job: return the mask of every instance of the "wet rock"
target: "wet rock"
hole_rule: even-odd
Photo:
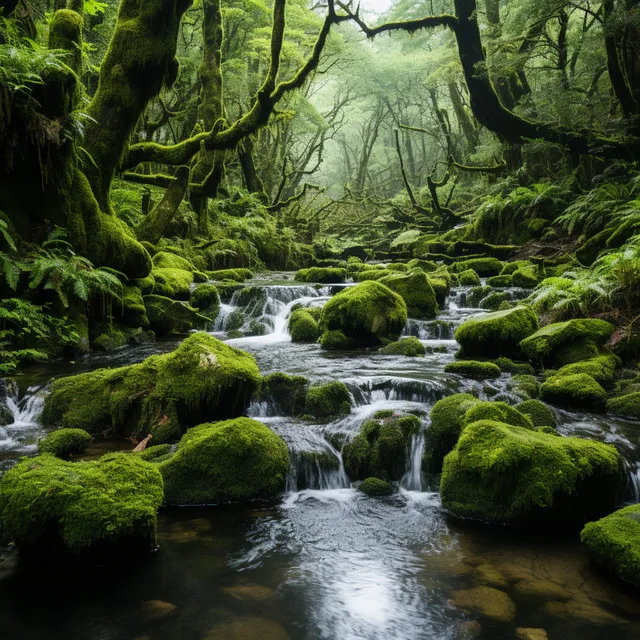
[[[548,640],[547,632],[543,629],[539,628],[526,628],[520,627],[516,629],[516,640]]]
[[[289,636],[284,627],[274,621],[262,618],[246,616],[229,622],[218,624],[207,633],[204,640],[247,640],[251,639],[268,640],[288,640]]]
[[[475,620],[461,623],[458,628],[456,635],[456,640],[474,640],[480,637],[482,633],[482,627],[479,621]]]
[[[515,584],[513,588],[514,592],[518,595],[529,599],[550,600],[566,600],[570,598],[571,594],[567,592],[564,587],[556,583],[549,581],[530,579],[532,580],[523,580]]]
[[[499,588],[504,588],[508,586],[508,581],[502,573],[492,564],[485,563],[477,567],[473,576],[474,581],[480,584],[486,585]]]
[[[585,623],[597,625],[612,625],[625,624],[625,620],[592,603],[582,600],[573,599],[566,602],[553,601],[545,603],[544,610],[548,614],[561,619],[573,618]]]
[[[486,586],[481,586],[472,589],[456,591],[453,598],[452,604],[467,613],[472,614],[476,614],[498,622],[510,622],[515,619],[516,613],[516,605],[506,593],[497,589]]]
[[[172,603],[160,600],[150,600],[143,603],[141,608],[144,618],[148,621],[153,621],[162,619],[167,617],[174,613],[178,608]]]
[[[275,598],[275,593],[272,589],[256,584],[243,584],[225,588],[222,590],[227,594],[236,599],[242,601],[252,601],[259,602],[269,600]]]

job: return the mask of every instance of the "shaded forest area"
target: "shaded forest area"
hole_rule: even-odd
[[[640,3],[636,0],[515,0],[396,2],[382,15],[370,15],[351,4],[247,0],[52,1],[0,0],[0,372],[11,373],[25,363],[137,343],[207,325],[206,303],[190,298],[192,283],[214,281],[222,298],[257,271],[347,267],[369,262],[416,258],[431,263],[486,258],[519,261],[519,285],[532,289],[531,306],[547,322],[588,315],[610,320],[617,328],[611,343],[623,357],[637,358],[640,309],[640,172]],[[493,298],[494,310],[511,303]]]

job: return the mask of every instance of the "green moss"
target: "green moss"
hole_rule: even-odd
[[[189,299],[189,303],[191,307],[198,309],[199,313],[203,315],[211,320],[215,320],[219,313],[220,307],[220,300],[217,288],[213,285],[208,283],[204,283],[199,285],[192,291]]]
[[[508,275],[512,275],[518,270],[526,267],[531,266],[531,262],[527,260],[520,260],[506,263],[500,273],[501,276]]]
[[[355,342],[346,336],[340,330],[335,330],[331,331],[325,331],[320,338],[320,343],[323,348],[329,350],[350,350],[355,348],[356,346]]]
[[[210,322],[209,318],[198,313],[196,309],[182,303],[160,295],[144,295],[143,300],[151,328],[161,335],[186,333],[192,329],[205,327]]]
[[[414,258],[407,263],[407,267],[411,270],[417,268],[422,269],[425,273],[429,273],[437,270],[439,268],[435,262]]]
[[[512,275],[498,275],[487,279],[487,285],[491,287],[500,288],[507,288],[513,286],[513,280]]]
[[[227,269],[207,272],[207,276],[212,280],[217,281],[230,281],[238,283],[241,283],[254,277],[253,272],[245,268],[239,268],[235,269]]]
[[[187,300],[190,294],[191,285],[194,281],[193,272],[180,269],[160,268],[154,268],[151,274],[155,281],[154,292],[159,295],[174,299]]]
[[[325,384],[313,386],[308,389],[305,402],[305,413],[313,418],[326,421],[351,412],[351,400],[349,392],[344,383],[338,381],[334,381]]]
[[[468,270],[461,272],[458,277],[460,286],[479,286],[481,283],[480,278],[476,272],[472,269],[468,269]]]
[[[581,540],[593,560],[611,571],[620,579],[640,586],[640,505],[636,504],[617,511],[595,522],[587,523],[581,533]]]
[[[293,343],[298,343],[317,342],[322,332],[317,321],[307,308],[294,310],[289,319],[288,328]]]
[[[541,386],[541,398],[547,402],[560,406],[587,409],[604,409],[607,397],[606,392],[594,378],[584,373],[569,375],[555,375],[544,382]]]
[[[495,421],[483,420],[469,425],[464,430],[455,449],[445,458],[440,488],[443,506],[456,516],[506,524],[527,525],[549,523],[556,525],[582,523],[607,511],[614,505],[621,478],[621,460],[614,446],[577,438],[563,438]]]
[[[535,369],[529,363],[519,363],[515,362],[509,358],[501,357],[493,361],[500,369],[504,373],[510,373],[518,375],[535,375]]]
[[[445,365],[445,373],[452,373],[476,379],[481,379],[498,378],[501,374],[500,368],[496,365],[490,362],[470,361],[457,361]]]
[[[124,347],[128,342],[128,334],[120,328],[114,325],[106,326],[105,329],[97,338],[92,341],[92,346],[95,350],[110,351]]]
[[[469,394],[455,394],[436,402],[430,413],[431,423],[425,434],[425,451],[423,459],[423,466],[427,472],[435,475],[441,472],[444,458],[456,445],[462,428],[462,422],[467,411],[480,402],[478,399]]]
[[[376,281],[381,279],[392,274],[392,272],[386,269],[381,269],[367,268],[354,274],[353,278],[355,282]]]
[[[166,443],[164,444],[147,446],[145,449],[139,452],[132,452],[132,454],[146,461],[150,461],[159,462],[168,458],[173,452],[173,445]]]
[[[634,392],[608,400],[606,407],[609,412],[623,416],[633,418],[640,419],[640,392]]]
[[[518,346],[522,340],[536,331],[538,327],[537,317],[530,307],[524,306],[519,306],[512,309],[491,313],[475,318],[469,319],[458,328],[455,333],[455,339],[461,344],[464,356],[475,355],[486,357],[508,356],[518,352]]]
[[[193,264],[186,259],[173,253],[165,251],[160,251],[153,256],[152,261],[154,269],[177,269],[192,272],[196,270]]]
[[[259,370],[252,356],[229,346],[207,334],[199,333],[190,336],[172,353],[148,358],[142,363],[115,369],[102,369],[54,381],[51,394],[46,397],[42,420],[45,425],[83,428],[93,434],[110,431],[120,434],[132,433],[142,437],[153,433],[155,443],[161,443],[178,437],[188,427],[201,423],[203,419],[220,419],[238,416],[246,410],[251,397],[261,381]]]
[[[358,487],[359,491],[370,497],[384,497],[392,495],[394,491],[393,485],[390,483],[375,477],[369,477],[362,481]]]
[[[146,329],[150,326],[142,296],[141,289],[136,286],[129,286],[123,285],[121,307],[121,314],[118,320],[124,325],[133,328],[141,327]],[[117,314],[118,309],[116,304],[115,314]]]
[[[426,355],[426,348],[420,341],[418,338],[411,336],[392,343],[380,349],[379,353],[386,355],[400,355],[410,357],[418,357]]]
[[[616,369],[622,364],[619,358],[612,354],[607,355],[602,355],[582,361],[566,365],[558,370],[557,375],[564,376],[578,374],[588,374],[600,384],[605,385],[612,383]]]
[[[290,376],[281,372],[277,372],[266,376],[263,380],[259,399],[269,402],[275,410],[275,414],[279,416],[301,416],[305,411],[305,403],[309,382],[307,378],[300,376]]]
[[[64,428],[49,433],[43,439],[38,442],[38,449],[39,453],[50,453],[60,458],[64,459],[73,455],[82,454],[92,439],[92,435],[81,429],[74,429]]]
[[[512,377],[507,384],[508,389],[521,398],[525,398],[529,399],[536,398],[540,395],[540,384],[535,376],[526,374],[512,375]]]
[[[539,284],[539,279],[536,267],[530,266],[523,267],[515,271],[512,275],[512,282],[514,286],[527,289],[533,289]]]
[[[522,340],[520,348],[532,361],[543,362],[553,359],[553,355],[559,348],[587,340],[589,344],[601,345],[605,343],[614,331],[614,325],[602,320],[590,318],[586,319],[575,319],[565,322],[548,325]],[[579,359],[587,359],[590,355]]]
[[[530,399],[516,405],[516,409],[521,413],[530,417],[533,423],[534,427],[548,427],[557,428],[557,421],[555,413],[551,408],[542,402],[536,399]]]
[[[111,562],[120,554],[135,554],[142,551],[151,551],[156,545],[156,515],[163,498],[163,484],[161,475],[154,466],[132,455],[118,453],[106,455],[96,462],[65,462],[48,453],[32,459],[24,459],[5,474],[0,482],[0,512],[4,533],[25,554],[50,556],[64,554],[106,553]]]
[[[480,402],[467,410],[462,421],[462,427],[463,429],[470,424],[483,420],[491,420],[527,429],[532,429],[534,425],[531,419],[526,415],[518,410],[503,402]]]
[[[333,296],[323,308],[323,322],[329,332],[340,331],[358,346],[374,346],[380,344],[383,339],[396,339],[404,328],[407,318],[407,309],[404,300],[397,294],[378,282],[370,281],[348,288]],[[323,335],[321,343],[326,348],[327,344]]]
[[[295,274],[295,280],[297,281],[309,283],[341,283],[345,282],[347,274],[347,270],[340,268],[329,268],[314,267],[300,270]]]
[[[488,277],[500,274],[503,268],[503,263],[496,258],[487,257],[489,258],[478,258],[460,261],[454,263],[453,268],[455,273],[461,273],[469,269],[473,270],[481,277]]]
[[[405,263],[391,263],[393,264],[388,264],[386,265],[386,269],[393,272],[400,272],[405,273],[409,271],[409,266]]]
[[[441,307],[444,307],[446,299],[449,294],[450,289],[450,285],[445,280],[431,276],[427,276],[429,284],[434,292],[436,299],[437,304]]]
[[[159,464],[165,487],[165,503],[169,505],[185,505],[210,504],[271,498],[283,491],[289,463],[289,455],[287,447],[283,440],[260,422],[247,418],[237,418],[221,422],[202,424],[191,429],[182,437],[173,455]]]
[[[346,471],[352,479],[364,479],[371,476],[387,480],[400,480],[406,471],[410,440],[412,436],[418,433],[421,426],[419,418],[413,415],[401,416],[394,415],[386,418],[368,420],[364,422],[355,438],[343,446],[343,458]]]
[[[414,270],[408,274],[395,273],[380,279],[379,282],[399,294],[403,299],[407,306],[408,316],[412,318],[423,319],[432,319],[436,317],[438,309],[435,292],[429,282],[425,273],[420,270]]]
[[[511,294],[505,291],[494,291],[480,301],[480,308],[495,311],[503,310],[505,305],[507,305],[506,309],[511,308]]]

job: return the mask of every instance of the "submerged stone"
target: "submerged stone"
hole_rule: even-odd
[[[158,467],[164,479],[165,491],[165,505],[188,505],[211,504],[271,498],[283,491],[289,464],[289,455],[287,447],[283,440],[261,422],[247,418],[237,418],[232,420],[202,424],[189,430],[181,439],[173,455],[159,463]]]
[[[46,398],[42,418],[44,425],[82,428],[93,434],[105,432],[121,435],[133,434],[142,437],[153,433],[155,444],[177,439],[184,430],[207,419],[222,419],[241,415],[247,408],[251,397],[261,381],[260,373],[253,357],[203,333],[189,335],[174,352],[164,355],[152,356],[141,363],[114,369],[102,369],[54,381],[51,394]]]
[[[515,619],[516,613],[516,605],[506,593],[492,587],[486,586],[481,586],[471,589],[456,591],[453,599],[452,604],[467,613],[481,616],[497,622],[508,623]]]

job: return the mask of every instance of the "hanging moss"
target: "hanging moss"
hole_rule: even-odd
[[[379,353],[386,355],[400,355],[410,357],[418,357],[426,355],[426,348],[418,338],[411,336],[389,344],[379,350]]]
[[[618,578],[636,585],[640,586],[640,505],[635,504],[617,511],[595,522],[588,523],[581,532],[581,541],[594,561],[614,573]]]
[[[129,286],[123,285],[121,307],[121,315],[117,318],[120,322],[128,327],[135,328],[140,327],[145,328],[149,328],[149,320],[146,313],[146,310],[140,289],[136,286]],[[117,315],[118,309],[117,304],[114,311]]]
[[[38,449],[39,453],[50,453],[61,459],[66,459],[73,455],[81,454],[91,442],[92,438],[90,434],[81,429],[67,429],[54,430],[38,442]]]
[[[347,388],[342,382],[334,381],[325,384],[313,386],[308,389],[305,402],[305,413],[309,416],[316,419],[327,421],[349,413],[351,412],[351,398]]]
[[[534,427],[551,427],[555,429],[557,426],[557,419],[554,411],[544,403],[536,399],[531,399],[519,403],[515,408],[521,413],[530,417],[533,423]]]
[[[156,544],[156,515],[163,498],[163,484],[161,475],[154,466],[132,455],[116,453],[103,456],[99,461],[69,463],[47,453],[32,459],[24,459],[5,474],[0,482],[0,510],[3,532],[23,554],[35,556],[92,555],[103,556],[112,562],[123,556],[129,559],[138,558],[140,553],[152,551]]]
[[[191,429],[182,437],[173,455],[159,463],[158,467],[164,480],[166,505],[198,505],[272,498],[284,490],[289,463],[289,454],[285,442],[262,423],[248,418],[237,418],[221,422],[202,424]]]
[[[327,268],[314,267],[300,270],[295,274],[295,280],[297,281],[309,283],[341,283],[345,282],[347,274],[347,270],[340,268]]]
[[[485,357],[508,356],[519,352],[518,347],[522,340],[536,331],[538,327],[537,317],[530,307],[519,306],[512,309],[487,314],[476,318],[472,318],[463,323],[455,332],[455,338],[461,345],[465,356],[477,355]]]
[[[455,449],[445,458],[441,483],[441,494],[444,507],[457,516],[513,525],[570,525],[581,524],[610,510],[615,503],[622,476],[620,456],[613,446],[582,439],[557,437],[491,420],[483,420],[469,425],[464,430]]]
[[[553,404],[565,407],[600,410],[604,409],[607,397],[606,391],[602,387],[594,378],[584,372],[570,375],[555,375],[544,382],[540,388],[542,400]]]
[[[438,309],[435,293],[425,273],[420,270],[413,270],[409,274],[395,273],[380,279],[379,282],[399,294],[406,303],[409,317],[419,319],[432,319],[436,317]]]
[[[447,364],[445,367],[445,373],[452,373],[476,379],[481,379],[498,378],[501,374],[500,368],[496,365],[490,362],[470,361],[458,361]]]
[[[308,309],[296,309],[290,316],[288,324],[288,329],[293,343],[310,343],[317,342],[322,332],[317,321]]]
[[[160,356],[152,356],[141,363],[116,369],[102,369],[54,381],[51,394],[46,399],[42,419],[45,425],[83,428],[93,434],[106,431],[116,434],[134,434],[141,438],[153,433],[155,444],[177,439],[185,429],[206,419],[234,417],[244,412],[261,379],[260,373],[252,356],[231,347],[207,334],[200,333],[189,336],[174,352]]]

